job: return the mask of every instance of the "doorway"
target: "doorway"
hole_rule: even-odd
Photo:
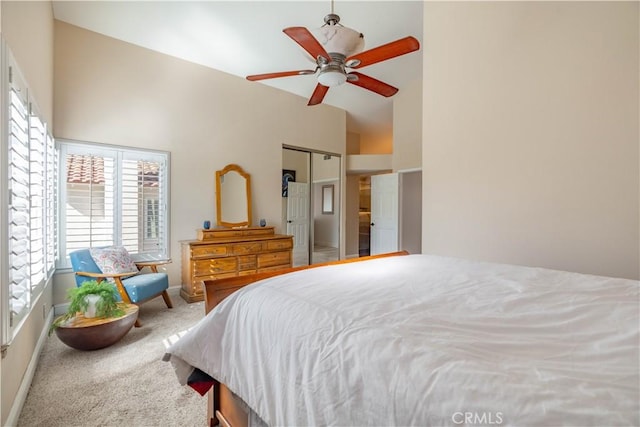
[[[291,147],[283,147],[283,178],[285,174],[292,189],[284,191],[285,184],[283,180],[283,220],[282,229],[288,234],[294,236],[293,266],[315,264],[339,259],[340,249],[340,227],[341,157],[335,154],[319,152]]]
[[[421,253],[422,219],[422,172],[418,170],[363,176],[359,178],[360,201],[359,222],[359,256],[372,255],[402,250],[406,250],[410,253]]]
[[[361,257],[370,255],[371,213],[371,175],[363,175],[359,177],[358,188],[359,188],[358,221],[358,255]]]

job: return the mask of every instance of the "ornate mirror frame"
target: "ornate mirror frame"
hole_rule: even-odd
[[[221,170],[216,171],[216,205],[217,225],[225,227],[242,227],[251,226],[252,221],[251,198],[251,186],[250,175],[239,166],[235,164],[229,164]],[[246,221],[232,222],[224,221],[222,217],[222,188],[221,184],[224,179],[225,174],[231,172],[237,172],[246,182],[245,191],[247,210]]]

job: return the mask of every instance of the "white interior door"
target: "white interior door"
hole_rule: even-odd
[[[371,176],[371,241],[370,246],[372,255],[397,251],[399,247],[399,235],[398,231],[399,227],[399,176],[396,172],[391,174],[375,175]]]
[[[309,183],[288,182],[287,212],[287,235],[293,235],[294,248],[293,249],[293,266],[304,265],[309,265],[309,224],[310,220],[309,213]]]

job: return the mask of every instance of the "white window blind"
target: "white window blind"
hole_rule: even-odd
[[[58,158],[54,140],[49,133],[46,138],[46,185],[45,190],[46,194],[45,219],[45,267],[47,276],[51,276],[54,272],[57,253],[56,236],[57,238],[56,222],[57,202],[57,166]]]
[[[161,185],[164,181],[164,167],[162,162],[130,159],[124,159],[122,163],[122,243],[130,253],[162,253],[161,246],[165,240],[163,223],[165,223],[164,211],[158,207],[166,205]],[[154,207],[153,212],[149,212],[149,206]]]
[[[9,101],[8,169],[8,190],[9,194],[8,213],[8,250],[9,308],[10,312],[9,327],[15,327],[28,313],[31,303],[30,238],[30,166],[28,101],[26,86],[15,70],[10,67]]]
[[[12,341],[20,326],[34,305],[54,271],[56,238],[55,192],[57,176],[55,172],[56,151],[54,139],[48,133],[46,124],[37,110],[34,100],[30,100],[27,85],[8,49],[2,45],[2,77],[7,86],[3,86],[2,98],[7,102],[1,106],[6,109],[6,115],[0,114],[7,119],[6,149],[0,157],[2,161],[0,167],[6,178],[6,188],[2,187],[2,208],[7,216],[1,215],[3,228],[7,234],[7,239],[0,244],[3,261],[7,266],[6,270],[0,272],[2,287],[1,315],[2,345],[7,345]]]
[[[30,252],[31,286],[32,292],[36,292],[45,285],[45,258],[44,211],[45,207],[44,200],[45,173],[46,163],[45,155],[46,141],[46,130],[45,125],[31,106],[31,113],[29,117],[30,130],[29,135],[29,143],[30,151],[29,156],[30,186]]]
[[[111,245],[122,245],[137,259],[155,259],[168,258],[168,153],[151,152],[94,144],[61,141],[61,149],[63,177],[61,175],[60,202],[64,209],[61,226],[60,252],[66,254],[59,267],[69,267],[68,253],[82,248]],[[149,205],[156,206],[150,216]]]
[[[96,156],[89,154],[67,154],[65,158],[66,162],[65,168],[66,172],[64,180],[66,192],[65,205],[65,230],[66,255],[75,250],[89,247],[113,245],[114,241],[114,210],[115,158],[104,156]]]

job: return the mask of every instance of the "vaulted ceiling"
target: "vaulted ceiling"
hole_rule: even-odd
[[[307,53],[281,30],[288,27],[301,26],[311,30],[324,25],[324,17],[332,11],[341,17],[340,23],[365,35],[365,51],[410,35],[420,40],[421,50],[362,68],[357,71],[396,87],[401,91],[411,82],[421,78],[422,68],[422,1],[315,1],[237,1],[53,1],[54,18],[92,31],[241,77],[253,74],[314,68],[314,64]],[[322,102],[347,110],[347,130],[363,134],[392,135],[393,97],[387,98],[351,84],[344,84],[330,89]],[[315,88],[317,75],[307,75],[264,80],[247,84],[265,84],[296,94],[308,99]]]

